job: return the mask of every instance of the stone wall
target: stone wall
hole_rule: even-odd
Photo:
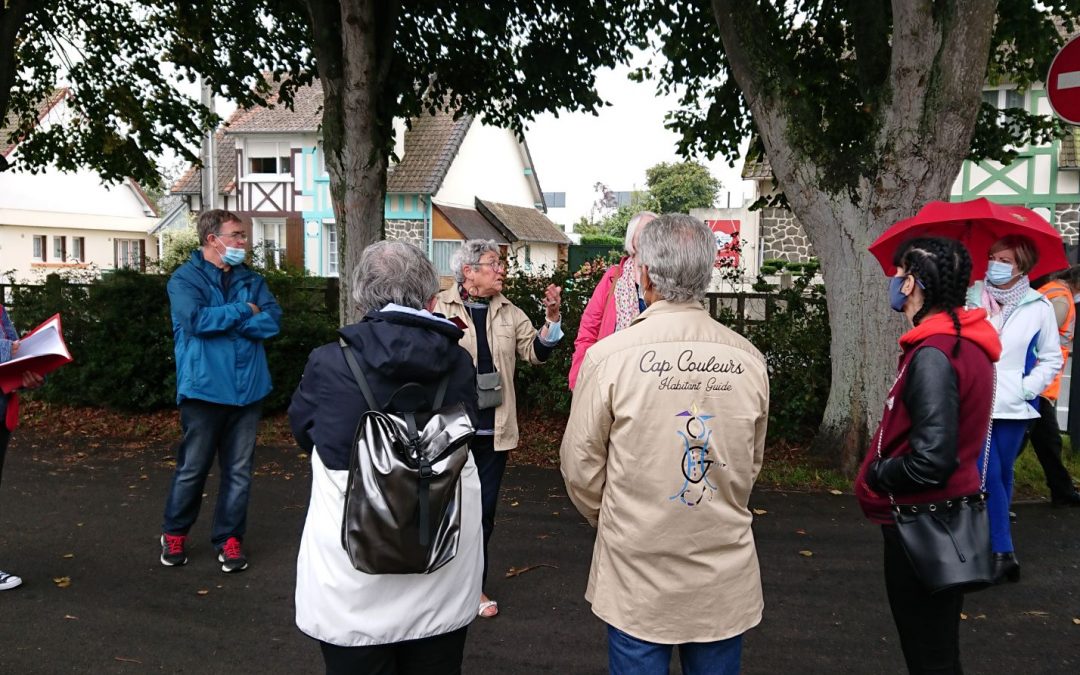
[[[1080,232],[1080,204],[1072,203],[1062,203],[1055,206],[1055,219],[1057,228],[1061,232],[1064,242],[1068,245],[1077,245]]]
[[[397,220],[387,219],[385,225],[386,239],[409,242],[421,248],[421,250],[426,250],[425,237],[424,221],[420,220]]]
[[[814,255],[809,239],[791,211],[785,208],[768,207],[761,210],[760,219],[760,229],[763,242],[763,260],[780,259],[792,262],[801,262],[809,260]]]

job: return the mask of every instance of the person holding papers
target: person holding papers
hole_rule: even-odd
[[[3,465],[9,440],[17,422],[17,393],[0,391],[0,478],[2,478]],[[0,304],[0,363],[4,363],[16,357],[20,346],[18,335],[4,307]],[[16,588],[22,584],[22,578],[0,570],[0,591]],[[28,370],[23,373],[21,382],[22,388],[32,389],[41,385],[44,379],[36,373]]]

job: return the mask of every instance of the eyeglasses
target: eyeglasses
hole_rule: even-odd
[[[469,266],[475,267],[480,266],[488,266],[492,267],[493,271],[506,270],[506,263],[502,261],[496,262],[478,262]]]
[[[242,231],[237,232],[223,233],[215,233],[217,237],[222,238],[228,238],[236,240],[245,241],[249,238],[246,233]]]

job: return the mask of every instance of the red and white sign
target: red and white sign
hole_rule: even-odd
[[[1047,76],[1046,85],[1047,98],[1054,112],[1064,121],[1074,125],[1080,125],[1080,40],[1073,38],[1059,51],[1052,62]]]
[[[740,259],[739,230],[741,221],[735,220],[706,220],[705,224],[712,230],[716,238],[718,249],[716,267],[734,267],[739,265]]]

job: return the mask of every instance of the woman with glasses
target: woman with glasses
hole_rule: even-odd
[[[545,362],[562,336],[560,307],[562,290],[553,284],[547,287],[545,294],[546,322],[539,331],[534,327],[525,312],[510,302],[502,293],[506,270],[497,244],[492,240],[466,240],[450,260],[456,283],[438,295],[434,311],[465,326],[461,344],[472,355],[477,371],[479,421],[471,450],[479,472],[481,487],[485,584],[488,570],[488,543],[492,534],[501,481],[505,470],[508,452],[517,446],[519,438],[514,387],[514,376],[517,358],[536,365]],[[481,592],[478,609],[479,617],[490,618],[498,614],[497,603]]]

